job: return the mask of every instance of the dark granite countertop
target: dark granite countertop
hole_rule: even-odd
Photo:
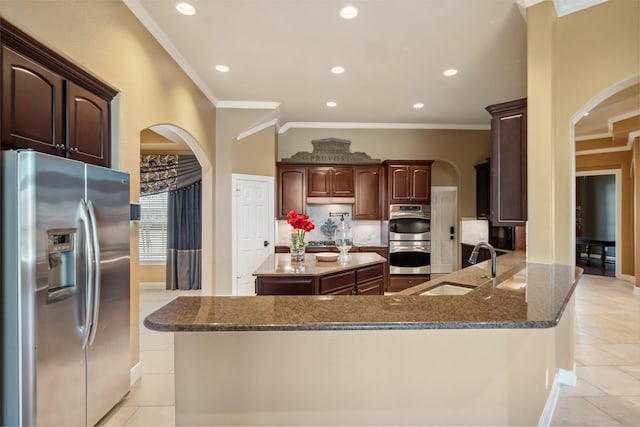
[[[378,296],[298,296],[202,297],[180,296],[149,315],[144,322],[147,328],[159,331],[248,331],[329,330],[414,329],[530,328],[549,328],[557,324],[575,288],[581,269],[570,266],[525,263],[523,252],[514,252],[498,257],[498,276],[495,283],[480,276],[488,272],[488,261],[469,267],[392,295]],[[450,281],[474,286],[474,290],[464,295],[424,296],[419,294],[436,286],[443,281]]]

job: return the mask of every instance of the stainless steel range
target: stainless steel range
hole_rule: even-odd
[[[430,205],[402,205],[390,205],[389,228],[389,258],[390,274],[405,275],[421,275],[430,274],[430,258],[431,254],[430,223],[431,216]]]

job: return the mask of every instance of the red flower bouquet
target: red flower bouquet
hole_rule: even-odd
[[[312,221],[309,220],[309,215],[307,214],[302,215],[297,213],[295,210],[291,210],[287,216],[287,222],[293,227],[292,236],[292,247],[304,247],[305,243],[304,239],[305,237],[305,233],[312,231],[315,227]]]

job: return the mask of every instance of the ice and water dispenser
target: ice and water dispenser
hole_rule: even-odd
[[[52,229],[47,231],[48,237],[48,291],[49,295],[58,291],[68,288],[76,286],[76,259],[75,236],[78,229],[72,228],[64,229]]]

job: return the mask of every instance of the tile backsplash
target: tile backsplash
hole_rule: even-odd
[[[352,205],[315,205],[311,204],[306,207],[311,220],[315,225],[315,229],[308,233],[305,240],[310,241],[333,240],[333,234],[328,232],[332,225],[337,226],[340,222],[340,216],[335,216],[331,217],[329,213],[347,213],[344,217],[345,221],[352,229],[354,243],[357,245],[372,245],[379,244],[386,239],[381,239],[381,231],[382,221],[352,220]],[[278,220],[276,223],[276,239],[277,245],[289,245],[291,227],[286,220]],[[323,225],[326,225],[327,234],[322,232]]]

